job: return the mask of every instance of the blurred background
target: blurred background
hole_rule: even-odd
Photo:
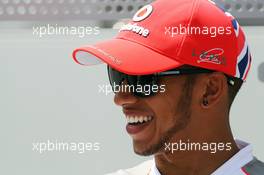
[[[120,108],[116,107],[113,102],[113,94],[106,95],[100,92],[98,85],[107,85],[106,66],[102,65],[87,68],[75,64],[71,57],[72,50],[77,47],[111,38],[118,32],[118,28],[126,22],[139,8],[153,1],[149,0],[0,0],[0,78],[1,82],[0,101],[1,108],[0,113],[0,156],[0,174],[16,175],[25,174],[31,175],[61,174],[66,175],[79,174],[99,175],[114,171],[121,168],[128,168],[152,157],[140,157],[134,154],[131,141],[125,130],[125,120]],[[235,137],[253,143],[254,153],[258,158],[264,160],[263,124],[264,120],[263,102],[264,96],[264,54],[263,50],[264,40],[264,0],[218,0],[217,3],[238,18],[245,31],[253,56],[253,65],[247,81],[236,99],[231,112],[231,124]],[[91,150],[82,154],[72,151],[49,151],[41,154],[33,150],[33,143],[49,141],[57,142],[71,142],[100,143],[100,150]],[[63,32],[55,30],[61,27],[67,30]]]

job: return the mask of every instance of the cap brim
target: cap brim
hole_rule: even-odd
[[[95,45],[91,45],[78,48],[74,50],[73,55],[74,60],[79,64],[84,65],[88,65],[86,66],[97,64],[104,62],[115,69],[121,72],[132,75],[142,75],[151,74],[164,71],[182,66],[183,64],[157,52],[149,48],[131,41],[126,40],[122,39],[112,39],[107,41],[99,43]]]

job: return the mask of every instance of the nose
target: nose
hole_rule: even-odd
[[[120,90],[120,91],[115,93],[114,99],[114,103],[119,106],[123,106],[131,104],[135,104],[136,103],[138,99],[137,97],[133,95],[133,93],[128,91],[128,90],[124,85],[128,84],[125,82],[124,81],[120,87],[120,89],[124,89],[122,90],[124,91]]]

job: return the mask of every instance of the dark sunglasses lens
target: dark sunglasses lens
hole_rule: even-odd
[[[133,86],[130,88],[134,90],[133,91],[132,93],[136,96],[141,97],[146,97],[151,96],[155,94],[152,90],[152,86],[157,84],[157,82],[155,76],[151,75],[138,76],[132,75],[127,75],[120,72],[108,66],[108,74],[110,83],[114,92],[116,92],[115,89],[116,86],[120,86],[123,81],[126,80],[129,86]]]
[[[121,84],[123,80],[123,74],[120,72],[108,66],[108,75],[110,83],[112,87],[116,85],[121,85]]]
[[[142,97],[146,97],[153,96],[155,93],[151,90],[153,89],[153,85],[156,85],[157,83],[155,76],[151,75],[144,75],[142,76],[134,76],[129,78],[129,83],[134,85],[136,90],[134,93],[135,96]]]
[[[145,76],[140,76],[138,77],[138,81],[141,86],[151,86],[157,83],[154,76],[152,75],[143,75]]]

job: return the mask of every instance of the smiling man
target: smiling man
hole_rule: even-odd
[[[132,139],[135,153],[145,156],[154,155],[154,159],[133,168],[125,170],[120,170],[112,175],[235,175],[264,175],[264,164],[252,156],[252,146],[248,143],[234,139],[229,123],[229,115],[232,103],[240,88],[247,77],[251,63],[251,55],[243,31],[234,17],[217,6],[214,2],[206,0],[159,0],[140,9],[129,23],[122,27],[117,38],[91,46],[87,46],[76,49],[73,54],[74,60],[81,65],[91,65],[103,62],[107,63],[108,75],[110,82],[115,93],[114,102],[122,108],[127,121],[126,130]]]

